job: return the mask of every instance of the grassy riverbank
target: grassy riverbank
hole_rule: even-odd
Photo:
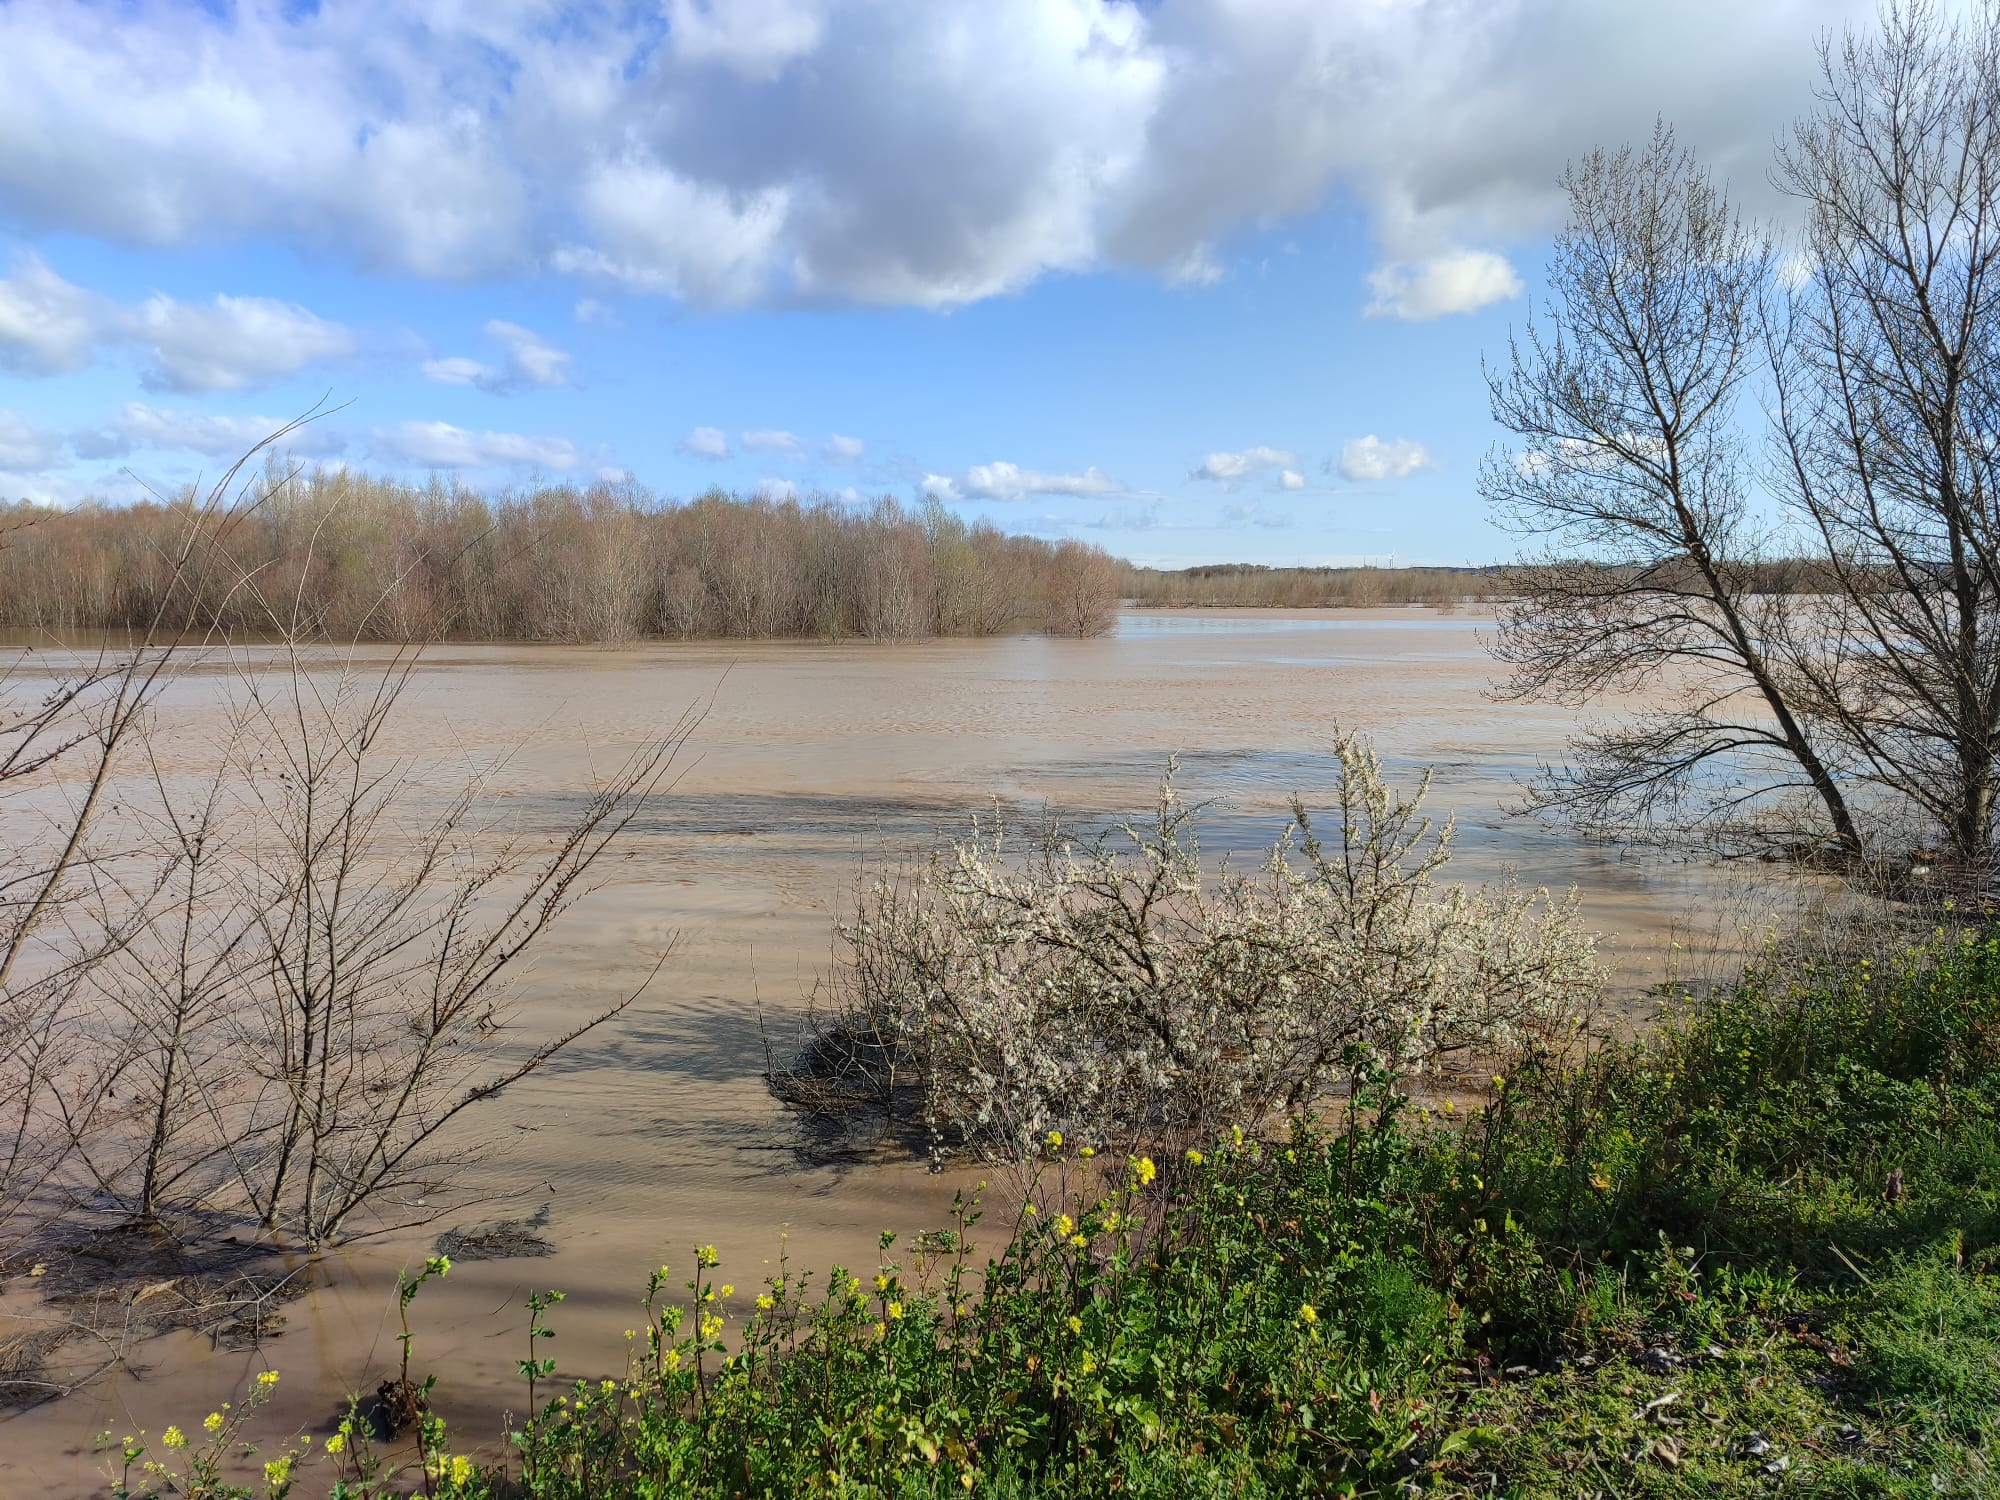
[[[1050,1141],[1025,1213],[1011,1226],[966,1221],[915,1245],[885,1241],[881,1267],[735,1289],[709,1253],[683,1252],[636,1311],[628,1366],[563,1343],[558,1305],[539,1311],[529,1421],[502,1475],[451,1454],[486,1448],[494,1433],[429,1431],[433,1476],[411,1463],[412,1434],[383,1443],[355,1424],[329,1459],[324,1438],[249,1493],[323,1490],[336,1467],[350,1495],[370,1494],[393,1459],[402,1485],[450,1495],[625,1496],[844,1494],[1734,1496],[1971,1496],[2000,1494],[2000,939],[1979,935],[1854,963],[1799,965],[1747,977],[1732,993],[1682,1008],[1638,1042],[1603,1048],[1584,1066],[1507,1078],[1484,1110],[1430,1115],[1370,1081],[1348,1125],[1109,1164],[1083,1141]],[[148,1460],[182,1471],[236,1428],[208,1437],[195,1413],[179,1449],[152,1439],[128,1469],[130,1493],[146,1492]],[[422,1368],[422,1296],[410,1306]]]

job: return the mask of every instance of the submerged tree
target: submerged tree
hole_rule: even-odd
[[[1961,24],[1918,2],[1888,7],[1877,36],[1823,46],[1820,106],[1779,153],[1778,178],[1804,208],[1804,238],[1780,257],[1663,126],[1644,151],[1594,152],[1566,175],[1571,221],[1555,246],[1545,326],[1531,326],[1491,385],[1494,415],[1521,443],[1485,465],[1481,488],[1501,519],[1539,543],[1515,571],[1499,634],[1514,693],[1583,705],[1613,691],[1643,689],[1651,701],[1626,720],[1589,729],[1534,791],[1535,802],[1625,837],[1644,829],[1859,861],[1917,842],[1970,873],[1991,867],[2000,717],[2000,396],[2000,282],[2000,54],[1991,4]],[[1739,398],[1751,388],[1767,398],[1776,493],[1760,493]]]
[[[1536,788],[1538,802],[1613,828],[1644,820],[1702,824],[1799,787],[1809,790],[1833,839],[1858,853],[1862,837],[1836,772],[1835,752],[1793,706],[1784,651],[1795,597],[1760,590],[1764,537],[1751,515],[1736,402],[1758,365],[1757,305],[1772,257],[1689,153],[1661,126],[1644,151],[1593,152],[1565,175],[1572,214],[1550,266],[1547,328],[1532,323],[1491,385],[1494,415],[1524,446],[1487,461],[1481,489],[1504,523],[1539,540],[1544,550],[1514,570],[1515,596],[1502,608],[1499,653],[1513,668],[1512,692],[1580,704],[1608,692],[1651,686],[1660,700],[1625,723],[1595,729],[1574,742],[1575,760]]]
[[[1779,154],[1778,180],[1803,206],[1807,222],[1794,282],[1772,330],[1775,435],[1786,498],[1805,525],[1830,584],[1797,647],[1799,706],[1840,739],[1861,780],[1909,810],[1955,864],[1978,868],[1992,863],[2000,721],[2000,106],[2000,12],[1983,3],[1966,22],[1949,22],[1925,2],[1887,9],[1879,39],[1824,46],[1821,106]]]

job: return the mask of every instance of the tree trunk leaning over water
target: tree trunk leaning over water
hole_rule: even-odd
[[[1512,341],[1508,366],[1489,377],[1494,416],[1523,446],[1487,460],[1480,489],[1502,523],[1542,545],[1510,575],[1514,598],[1501,609],[1498,653],[1512,668],[1511,693],[1573,704],[1642,686],[1665,691],[1664,701],[1625,724],[1595,729],[1573,742],[1574,764],[1549,774],[1533,791],[1537,804],[1617,832],[1643,825],[1740,834],[1753,808],[1767,832],[1788,791],[1808,794],[1816,831],[1846,853],[1859,854],[1862,837],[1841,786],[1833,748],[1792,706],[1785,652],[1798,600],[1757,590],[1762,538],[1746,504],[1746,463],[1734,417],[1739,392],[1758,364],[1756,305],[1771,262],[1767,243],[1743,225],[1722,192],[1662,125],[1644,151],[1593,152],[1564,176],[1572,215],[1550,263],[1548,321]]]
[[[1487,463],[1481,487],[1501,518],[1544,546],[1516,570],[1499,642],[1517,694],[1582,704],[1610,691],[1644,688],[1665,703],[1575,741],[1573,765],[1545,776],[1534,799],[1624,838],[1644,829],[1893,864],[1945,862],[1954,886],[1983,887],[1992,870],[2000,772],[2000,4],[1985,0],[1961,23],[1920,1],[1886,7],[1875,34],[1822,45],[1819,105],[1778,153],[1777,180],[1803,207],[1803,238],[1780,259],[1662,127],[1644,152],[1593,153],[1567,175],[1572,217],[1550,265],[1550,329],[1531,327],[1492,386],[1494,415],[1523,445]],[[1772,494],[1758,495],[1735,398],[1751,382],[1766,396]],[[1769,589],[1771,565],[1788,560],[1808,576],[1798,590]]]
[[[1776,438],[1783,487],[1837,585],[1799,657],[1801,707],[1840,735],[1864,781],[1909,807],[1952,865],[1979,871],[1992,865],[2000,711],[2000,31],[1989,2],[1962,23],[1948,22],[1927,4],[1899,4],[1885,12],[1879,39],[1822,46],[1821,109],[1798,127],[1779,157],[1778,182],[1804,206],[1807,227],[1794,281],[1770,322]]]

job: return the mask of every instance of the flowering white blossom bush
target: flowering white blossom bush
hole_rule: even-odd
[[[1297,799],[1292,821],[1254,873],[1202,863],[1194,815],[1178,797],[1170,765],[1151,822],[1079,848],[1058,828],[1013,860],[999,828],[940,849],[924,867],[873,884],[838,933],[843,950],[829,989],[837,1004],[819,1017],[800,1065],[774,1080],[784,1097],[829,1111],[875,1106],[928,1131],[934,1150],[966,1145],[1007,1156],[1030,1150],[1053,1130],[1100,1142],[1189,1134],[1307,1109],[1340,1089],[1358,1051],[1407,1076],[1457,1054],[1506,1062],[1526,1049],[1561,1046],[1602,981],[1593,935],[1582,930],[1575,902],[1505,883],[1477,891],[1442,885],[1435,877],[1450,856],[1451,826],[1434,831],[1420,812],[1429,777],[1408,797],[1391,789],[1368,742],[1352,736],[1337,743],[1339,831],[1324,841]]]

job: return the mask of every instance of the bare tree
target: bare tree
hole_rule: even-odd
[[[1511,693],[1581,704],[1609,692],[1646,686],[1660,701],[1627,722],[1595,729],[1573,742],[1574,761],[1538,784],[1535,800],[1599,826],[1628,829],[1637,822],[1743,827],[1748,811],[1802,787],[1818,806],[1820,828],[1844,852],[1859,853],[1862,839],[1832,751],[1792,702],[1784,650],[1794,599],[1758,590],[1762,538],[1750,512],[1736,399],[1759,365],[1757,310],[1772,256],[1762,236],[1744,226],[1722,192],[1662,125],[1644,150],[1594,151],[1564,175],[1571,219],[1554,246],[1545,324],[1530,323],[1505,368],[1489,377],[1494,415],[1522,444],[1487,461],[1480,487],[1501,520],[1542,547],[1511,573],[1514,597],[1501,608],[1499,655],[1512,666]]]
[[[373,673],[344,662],[319,670],[293,646],[271,672],[246,674],[245,713],[257,765],[242,823],[259,839],[237,899],[255,918],[255,963],[234,1060],[261,1085],[228,1149],[244,1197],[262,1223],[313,1246],[339,1237],[357,1208],[390,1194],[422,1196],[445,1183],[452,1161],[437,1156],[438,1137],[466,1108],[491,1098],[627,1007],[643,987],[520,1053],[503,1047],[504,1000],[520,961],[587,890],[592,869],[666,780],[692,720],[643,745],[591,795],[574,820],[530,843],[480,827],[474,818],[485,783],[475,771],[462,775],[429,817],[415,811],[435,796],[415,781],[408,760],[385,752],[382,740],[415,661],[404,653]]]
[[[1799,711],[1827,725],[1885,807],[1905,811],[1953,864],[1974,872],[1992,865],[2000,718],[2000,27],[1990,2],[1953,21],[1926,0],[1888,5],[1876,36],[1822,42],[1820,106],[1779,152],[1777,179],[1803,205],[1806,225],[1789,292],[1771,325],[1775,445],[1786,494],[1835,583],[1797,653]]]
[[[1114,622],[1117,604],[1117,569],[1109,554],[1070,538],[1057,545],[1047,573],[1048,606],[1047,629],[1049,634],[1087,637],[1105,634]]]
[[[13,700],[0,700],[0,1101],[0,1250],[65,1206],[64,1178],[108,1111],[122,1054],[94,1048],[88,1003],[93,977],[144,931],[153,883],[119,868],[118,851],[97,842],[110,788],[200,623],[200,602],[216,595],[217,542],[263,502],[261,493],[237,485],[251,459],[298,428],[293,422],[238,460],[199,500],[181,507],[160,559],[165,579],[128,648],[106,647],[41,680],[20,703],[26,664],[11,666],[0,689],[16,689]]]

